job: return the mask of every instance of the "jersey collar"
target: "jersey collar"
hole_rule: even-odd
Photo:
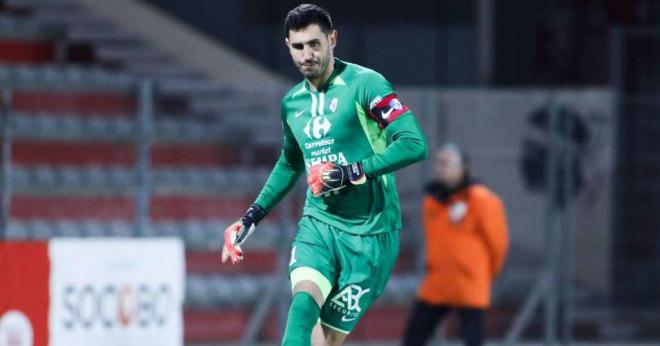
[[[343,71],[346,67],[346,63],[341,60],[337,58],[334,58],[334,69],[332,73],[323,85],[316,90],[319,92],[325,91],[332,85],[338,75],[339,76]],[[303,81],[304,86],[307,90],[311,92],[311,90],[306,80]]]

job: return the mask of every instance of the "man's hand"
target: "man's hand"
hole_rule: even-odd
[[[362,184],[366,182],[366,176],[361,163],[357,162],[347,165],[340,165],[330,162],[326,162],[311,167],[307,178],[307,182],[313,192],[314,196],[318,197],[332,191],[342,189],[350,184],[357,185]]]
[[[229,226],[224,232],[224,243],[222,251],[222,263],[225,263],[229,257],[233,265],[239,262],[243,259],[242,250],[240,246],[254,230],[259,221],[260,221],[266,216],[267,212],[262,208],[259,205],[253,204],[240,219]]]

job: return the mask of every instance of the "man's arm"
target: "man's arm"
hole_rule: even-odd
[[[292,190],[300,175],[304,170],[304,162],[301,151],[285,119],[283,119],[284,138],[283,149],[270,175],[254,203],[258,205],[269,212]]]
[[[278,159],[270,175],[254,203],[258,205],[268,212],[269,212],[289,193],[294,186],[303,170],[295,164],[291,162],[284,150],[283,150]]]
[[[375,121],[385,133],[387,142],[386,148],[361,161],[365,172],[368,177],[374,177],[392,172],[414,163],[425,159],[428,154],[427,145],[423,134],[413,112],[400,100],[391,84],[380,74],[374,72],[364,74],[362,86],[362,105],[367,112],[371,120]]]
[[[424,160],[428,154],[428,148],[423,134],[415,117],[410,111],[400,116],[390,123],[385,128],[388,144],[385,150],[381,153],[377,153],[360,161],[364,168],[365,174],[369,177],[374,177],[393,172],[411,164]]]
[[[232,263],[238,263],[244,258],[240,246],[254,230],[257,224],[291,191],[304,168],[304,161],[302,157],[302,153],[283,116],[284,139],[284,143],[282,151],[269,177],[256,200],[248,209],[242,217],[227,228],[224,232],[224,243],[222,253],[222,263],[231,258]]]
[[[491,271],[492,279],[496,278],[501,271],[505,260],[509,244],[508,231],[505,209],[503,203],[497,196],[489,195],[479,200],[479,217],[480,229],[485,242],[489,250],[490,255]]]

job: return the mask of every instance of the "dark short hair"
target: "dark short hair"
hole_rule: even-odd
[[[290,30],[296,31],[304,28],[312,24],[317,24],[323,33],[328,34],[333,30],[332,21],[330,15],[326,10],[319,6],[314,4],[301,4],[289,11],[285,19],[284,28],[285,26],[285,36],[288,37]]]

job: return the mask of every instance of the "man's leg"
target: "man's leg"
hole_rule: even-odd
[[[403,346],[419,346],[426,345],[432,336],[435,329],[438,324],[444,317],[448,311],[448,308],[431,305],[417,300],[410,315],[404,335]]]
[[[306,280],[297,283],[294,287],[293,292],[293,297],[287,319],[282,345],[310,345],[312,338],[312,331],[318,320],[320,313],[320,308],[323,303],[323,296],[319,287],[311,281]]]
[[[341,346],[344,342],[348,335],[340,332],[329,327],[324,325],[318,325],[317,329],[321,330],[324,338],[324,343],[321,345],[328,346]]]
[[[324,335],[315,330],[313,331],[314,327],[319,325],[318,323],[321,307],[325,299],[322,290],[316,282],[311,280],[301,280],[296,283],[293,288],[293,297],[288,316],[282,344],[286,346],[291,345],[323,345]],[[301,272],[304,274],[311,269],[307,268],[291,274],[295,275]],[[324,290],[329,290],[329,288],[324,287]]]
[[[284,345],[323,345],[324,339],[322,332],[316,332],[314,327],[318,324],[321,307],[330,293],[335,276],[334,257],[328,246],[331,242],[332,233],[327,230],[327,225],[309,217],[303,217],[300,222],[300,227],[292,248],[289,270],[292,293],[292,301],[287,318],[287,322],[282,343]]]
[[[481,346],[483,343],[483,329],[484,311],[483,309],[469,308],[459,308],[458,310],[461,320],[461,325],[464,342],[466,346]]]

